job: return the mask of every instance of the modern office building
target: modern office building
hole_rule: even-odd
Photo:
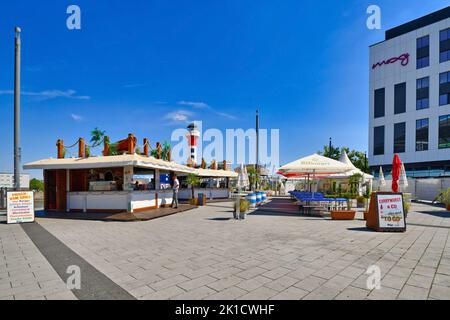
[[[14,174],[10,173],[1,173],[0,171],[0,188],[6,188],[10,189],[14,188]],[[23,188],[29,188],[30,177],[29,174],[21,174],[20,177],[20,187]]]
[[[386,31],[385,40],[370,47],[370,87],[369,134],[369,164],[373,173],[377,174],[381,165],[386,174],[390,172],[394,153],[398,154],[405,165],[408,176],[415,177],[427,177],[450,176],[450,6],[438,11]]]

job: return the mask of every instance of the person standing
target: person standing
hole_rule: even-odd
[[[178,208],[178,197],[179,185],[180,185],[176,175],[174,174],[172,178],[173,180],[173,195],[172,204],[172,208]]]

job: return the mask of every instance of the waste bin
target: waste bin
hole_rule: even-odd
[[[262,192],[262,201],[268,200],[267,199],[267,193],[266,192]]]
[[[256,194],[249,194],[246,196],[246,200],[251,204],[249,205],[253,208],[256,207]]]
[[[261,203],[262,199],[261,192],[257,192],[255,193],[256,197],[256,204],[259,205]]]
[[[199,206],[203,206],[206,205],[206,195],[203,193],[198,193],[198,204]]]

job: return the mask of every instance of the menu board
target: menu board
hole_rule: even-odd
[[[377,197],[377,201],[379,220],[379,228],[405,228],[405,224],[402,195],[400,194],[393,194],[389,195],[385,194],[379,194]]]
[[[30,222],[34,222],[34,196],[32,191],[20,191],[16,192],[7,192],[7,223],[9,224]]]
[[[406,224],[403,203],[403,197],[402,193],[379,192],[377,193],[373,193],[371,198],[369,210],[367,217],[366,226],[377,231],[386,232],[406,232]]]

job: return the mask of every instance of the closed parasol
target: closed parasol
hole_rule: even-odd
[[[392,191],[394,192],[398,192],[399,187],[398,182],[399,178],[400,178],[402,163],[398,155],[399,154],[395,154],[393,159],[392,176]]]

